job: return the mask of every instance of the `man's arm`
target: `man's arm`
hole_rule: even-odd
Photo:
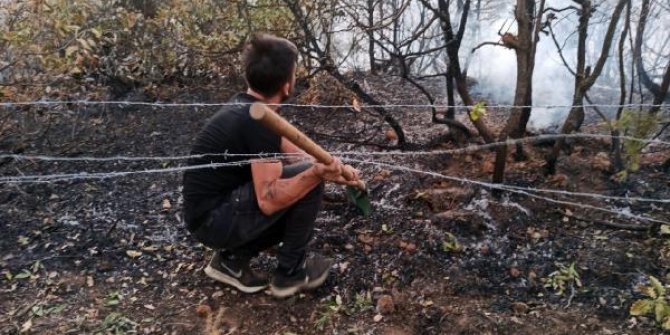
[[[251,167],[254,187],[259,207],[262,213],[266,215],[270,215],[287,208],[294,204],[322,182],[322,180],[315,172],[314,166],[308,169],[292,178],[280,179],[282,172],[282,164],[279,162],[252,162]]]
[[[279,162],[256,161],[251,164],[252,177],[257,200],[259,207],[263,214],[270,215],[287,208],[293,205],[301,199],[322,182],[333,182],[338,184],[355,186],[357,181],[347,181],[342,175],[342,170],[344,167],[340,161],[335,159],[331,164],[327,165],[316,163],[311,167],[303,172],[291,178],[282,179],[282,164]]]

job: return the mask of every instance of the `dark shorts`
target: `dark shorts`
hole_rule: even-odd
[[[293,207],[268,216],[262,213],[258,205],[253,183],[249,182],[234,190],[230,195],[229,200],[222,203],[214,209],[205,217],[200,225],[193,233],[199,241],[210,248],[219,249],[235,249],[257,239],[269,229],[279,222],[285,217],[290,220],[313,220],[320,204],[320,198],[324,187],[319,187],[308,195]],[[290,178],[308,169],[312,164],[303,163],[285,166],[282,173],[282,178]],[[314,215],[303,216],[303,212],[314,213]],[[302,207],[297,212],[294,207]],[[289,211],[294,215],[286,215]]]
[[[233,249],[242,245],[254,239],[258,236],[266,229],[281,218],[282,212],[269,216],[264,215],[258,206],[254,188],[252,183],[248,183],[236,189],[231,193],[229,201],[223,203],[212,211],[201,224],[199,228],[193,232],[196,238],[202,243],[210,248],[219,249]]]

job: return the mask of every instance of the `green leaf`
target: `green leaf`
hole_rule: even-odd
[[[654,307],[655,318],[658,323],[661,323],[665,318],[669,316],[670,312],[670,308],[665,301],[656,301]]]
[[[359,208],[365,217],[369,217],[372,211],[371,204],[367,192],[361,190],[355,187],[349,186],[345,189],[349,200],[358,208]]]
[[[99,39],[102,37],[102,33],[99,29],[93,28],[90,29],[90,30],[98,40]]]
[[[65,53],[66,57],[70,57],[71,56],[79,50],[79,46],[75,45],[70,45],[72,46],[68,46],[65,50]]]
[[[23,270],[22,272],[14,276],[15,279],[24,279],[32,277],[32,273],[31,272],[27,270]]]
[[[650,281],[652,286],[657,294],[658,297],[663,296],[666,294],[666,290],[665,288],[659,280],[653,276],[650,276]]]
[[[663,330],[669,331],[670,329],[670,318],[666,318],[664,322],[663,322],[661,326]]]
[[[40,317],[45,315],[45,312],[42,306],[33,306],[31,309],[32,312],[34,316]]]
[[[486,106],[484,102],[481,102],[476,104],[471,108],[470,115],[472,121],[476,121],[483,117],[487,115],[486,112],[485,106]]]
[[[34,262],[31,268],[33,273],[36,273],[42,266],[40,261],[38,260]]]
[[[629,312],[631,316],[642,316],[648,314],[652,309],[654,305],[654,301],[647,299],[643,299],[635,302],[633,304],[630,308]]]

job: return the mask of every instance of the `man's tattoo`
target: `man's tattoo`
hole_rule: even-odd
[[[265,198],[268,199],[275,199],[276,196],[275,183],[271,182],[266,182],[264,186],[265,194]]]

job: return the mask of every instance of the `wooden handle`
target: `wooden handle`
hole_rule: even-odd
[[[327,165],[332,163],[334,159],[332,155],[287,121],[264,104],[259,102],[252,104],[250,111],[250,116],[255,120],[259,122],[275,133],[287,139],[313,157],[319,162]],[[344,167],[342,174],[345,179],[352,181],[356,179],[353,172],[350,168]],[[365,183],[359,180],[358,188],[365,190]]]

